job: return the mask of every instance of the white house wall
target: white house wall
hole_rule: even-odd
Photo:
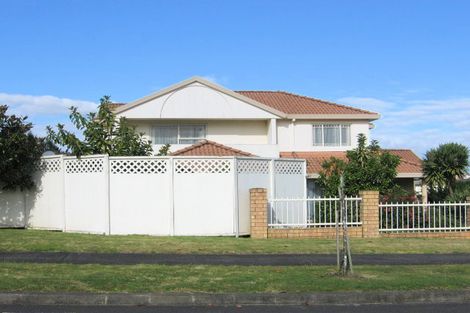
[[[345,151],[353,149],[357,146],[357,136],[361,133],[365,134],[369,139],[369,122],[365,121],[361,122],[353,121],[341,121],[297,120],[293,122],[292,120],[277,120],[279,151]],[[330,146],[313,146],[313,124],[347,124],[351,125],[351,145],[338,147]]]
[[[118,117],[124,116],[130,119],[262,119],[277,118],[277,116],[222,92],[197,82],[191,84],[134,107],[128,110],[118,114]]]
[[[200,124],[206,126],[206,139],[225,144],[259,144],[261,145],[268,144],[268,121],[260,120],[192,120],[171,120],[133,120],[129,122],[134,126],[138,132],[144,133],[145,138],[152,140],[152,128],[159,125],[177,125]],[[177,146],[188,146],[186,145],[174,145]]]

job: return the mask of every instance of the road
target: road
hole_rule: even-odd
[[[214,255],[194,254],[162,254],[122,253],[118,254],[96,253],[39,252],[0,252],[0,262],[17,262],[50,263],[91,264],[125,265],[140,264],[190,265],[255,265],[264,266],[268,265],[277,266],[312,265],[336,265],[336,254],[247,254],[243,255],[231,254]],[[457,254],[359,254],[353,255],[354,264],[359,265],[428,265],[451,264],[470,264],[470,252]]]
[[[6,306],[0,306],[0,312],[5,313],[91,313],[183,313],[187,312],[196,313],[279,313],[315,312],[313,313],[368,313],[376,312],[385,313],[400,313],[404,312],[423,313],[466,313],[470,311],[470,303],[458,304],[444,303],[446,304],[411,304],[389,305],[367,305],[345,306],[336,305],[322,306],[252,306],[230,307],[132,307],[122,306],[118,307],[106,306],[99,307],[77,306],[47,306],[35,307],[14,305]]]

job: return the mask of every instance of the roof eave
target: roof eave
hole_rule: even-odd
[[[289,114],[285,117],[288,119],[308,119],[329,120],[333,119],[348,120],[366,120],[370,121],[379,119],[380,118],[380,114]]]
[[[396,177],[397,178],[421,178],[423,177],[423,173],[419,172],[414,172],[416,173],[398,173]]]

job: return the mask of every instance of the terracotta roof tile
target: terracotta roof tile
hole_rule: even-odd
[[[191,146],[178,150],[169,155],[176,156],[254,156],[253,154],[236,149],[208,140],[203,140]]]
[[[343,160],[347,160],[346,156],[346,152],[339,151],[337,152],[281,152],[280,154],[281,158],[293,158],[306,159],[307,163],[307,174],[317,174],[321,171],[323,162],[333,157]],[[414,154],[412,150],[398,149],[383,149],[389,152],[400,157],[401,161],[397,169],[397,173],[422,173],[422,167],[420,158]]]
[[[236,91],[236,92],[287,114],[376,114],[376,113],[343,105],[338,104],[314,98],[294,94],[282,91]]]

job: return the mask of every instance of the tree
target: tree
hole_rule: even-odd
[[[32,175],[38,167],[41,156],[44,150],[44,140],[34,136],[31,132],[32,124],[26,121],[28,117],[24,117],[13,115],[7,115],[8,106],[4,105],[0,105],[0,186],[4,189],[14,189],[19,188],[22,190],[34,187]]]
[[[71,108],[70,120],[77,130],[83,132],[83,140],[79,139],[74,133],[66,130],[63,124],[57,124],[57,132],[49,126],[47,128],[49,140],[54,143],[65,148],[66,152],[78,156],[92,154],[107,154],[111,156],[146,156],[151,154],[153,150],[151,142],[145,139],[142,133],[137,133],[135,127],[129,125],[126,119],[122,117],[118,119],[110,108],[111,101],[109,96],[105,96],[100,99],[100,104],[97,113],[90,113],[85,116],[78,112],[76,107]]]
[[[466,175],[469,164],[469,151],[466,146],[456,143],[448,143],[446,144],[442,144],[435,148],[428,150],[423,161],[423,170],[426,182],[431,189],[452,196],[455,190],[457,179],[464,177]]]
[[[339,178],[343,173],[345,184],[345,192],[350,195],[356,195],[362,190],[377,190],[382,194],[387,194],[398,188],[394,180],[397,174],[397,168],[401,158],[381,149],[377,141],[372,141],[370,145],[366,145],[366,138],[364,134],[358,134],[358,145],[356,149],[347,151],[346,156],[346,161],[331,158],[323,163],[319,181],[324,191],[326,196],[336,196],[340,182]]]

